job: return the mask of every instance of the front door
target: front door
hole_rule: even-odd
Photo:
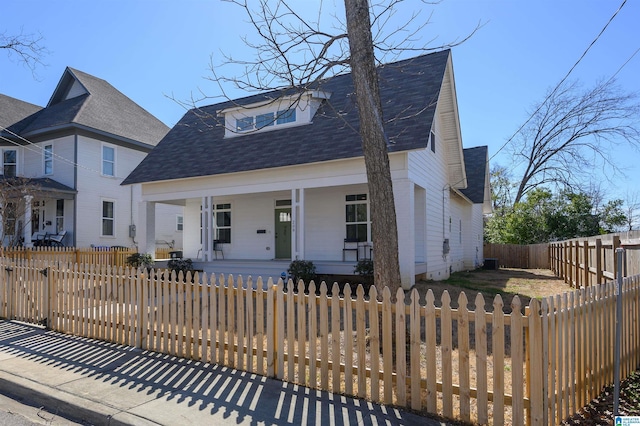
[[[276,246],[275,254],[277,259],[291,259],[291,208],[277,208],[275,211],[275,248]]]

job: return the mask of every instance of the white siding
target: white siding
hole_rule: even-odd
[[[101,172],[102,162],[102,141],[82,136],[78,136],[78,142],[77,193],[77,230],[76,245],[80,247],[97,246],[131,246],[135,243],[129,236],[129,225],[134,224],[137,217],[137,202],[134,186],[120,186],[122,181],[145,156],[143,152],[137,151],[120,146],[116,146],[116,154],[115,177],[102,176]],[[102,200],[113,200],[115,204],[115,237],[101,237],[102,221]]]

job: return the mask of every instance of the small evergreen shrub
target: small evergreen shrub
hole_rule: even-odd
[[[359,260],[354,269],[354,273],[360,276],[363,280],[363,284],[372,284],[374,272],[373,260],[369,259],[363,259]]]
[[[288,269],[288,273],[294,283],[294,291],[296,288],[299,280],[303,280],[305,284],[305,287],[307,287],[310,281],[315,279],[316,275],[316,268],[312,261],[294,260],[290,265]]]
[[[187,271],[194,271],[192,260],[190,259],[186,259],[180,258],[182,259],[172,259],[167,262],[167,268],[171,271],[175,271],[176,277],[181,270],[186,278]]]
[[[154,263],[153,257],[147,253],[136,253],[129,255],[126,259],[126,265],[135,268],[141,268],[150,269],[153,267]]]

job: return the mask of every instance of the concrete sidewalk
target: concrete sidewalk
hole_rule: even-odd
[[[437,421],[385,406],[303,387],[228,368],[135,349],[129,347],[61,334],[30,325],[9,321],[0,321],[0,393],[24,399],[34,405],[47,407],[48,411],[74,420],[96,425],[155,425],[256,424],[377,425],[441,425]]]

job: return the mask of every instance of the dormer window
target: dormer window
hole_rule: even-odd
[[[250,130],[254,129],[253,128],[253,117],[244,117],[236,120],[236,129],[238,132],[242,132]]]
[[[238,106],[218,111],[218,115],[224,117],[225,127],[225,137],[234,137],[255,132],[268,131],[305,124],[311,124],[313,117],[323,101],[330,98],[329,93],[318,91],[309,91],[300,95],[288,96],[274,100],[268,100],[247,105]]]
[[[294,122],[296,121],[296,110],[294,109],[288,109],[290,110],[278,111],[277,120],[277,124],[282,124]]]
[[[274,125],[274,114],[272,113],[264,113],[266,114],[261,114],[256,116],[256,129],[260,129],[265,127]],[[277,123],[280,124],[282,123]]]

